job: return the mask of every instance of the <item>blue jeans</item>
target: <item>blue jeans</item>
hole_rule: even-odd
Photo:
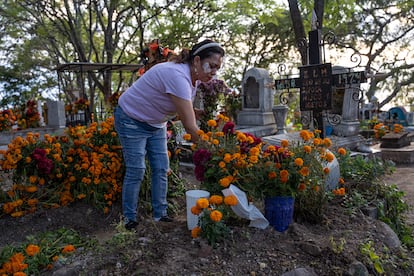
[[[167,139],[166,128],[156,128],[146,123],[135,120],[131,118],[119,107],[117,107],[114,114],[115,122],[115,128],[118,134],[122,147],[124,162],[126,170],[123,182],[122,193],[122,202],[123,214],[126,219],[130,221],[137,221],[137,210],[139,198],[139,194],[142,180],[143,180],[146,168],[145,159],[147,155],[151,169],[151,193],[152,199],[153,217],[157,219],[167,215],[167,199],[169,162],[167,146]]]

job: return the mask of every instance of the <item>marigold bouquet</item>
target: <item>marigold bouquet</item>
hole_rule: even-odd
[[[7,110],[0,111],[0,132],[4,131],[8,131],[11,130],[13,125],[14,125],[16,118],[11,109],[5,109]]]
[[[280,146],[270,145],[250,134],[235,130],[234,125],[226,116],[219,115],[216,120],[208,120],[209,132],[200,131],[200,141],[193,145],[193,161],[195,165],[195,176],[201,183],[202,188],[207,190],[212,194],[219,194],[232,183],[247,193],[249,198],[261,200],[268,197],[279,196],[295,196],[299,193],[311,190],[316,191],[325,183],[325,176],[329,174],[328,164],[335,159],[335,155],[328,150],[332,143],[329,138],[318,138],[319,131],[311,132],[303,129],[300,133],[301,140],[290,144],[287,140],[283,140]]]
[[[255,166],[245,172],[244,178],[250,180],[242,182],[240,188],[244,189],[255,198],[261,199],[269,197],[280,196],[291,196],[295,197],[298,193],[305,192],[310,190],[317,191],[325,184],[325,176],[329,174],[329,169],[328,164],[335,159],[335,155],[327,149],[333,144],[329,138],[318,138],[319,131],[313,132],[304,129],[300,133],[300,141],[290,143],[286,140],[282,140],[280,146],[266,145],[262,147],[262,151],[259,154],[259,160]]]
[[[223,189],[228,188],[230,184],[240,183],[245,180],[241,177],[241,171],[246,170],[249,166],[253,166],[257,161],[257,154],[260,150],[261,140],[253,135],[235,130],[235,124],[229,120],[226,116],[219,114],[216,120],[208,120],[207,125],[210,131],[206,132],[200,130],[199,133],[200,138],[198,143],[193,144],[193,161],[195,165],[195,175],[197,180],[201,181],[201,187],[207,190],[212,194],[220,194]],[[188,139],[191,137],[183,137]]]
[[[200,236],[207,239],[208,243],[211,245],[215,245],[215,243],[220,241],[224,239],[229,235],[230,231],[228,227],[225,223],[225,219],[229,216],[231,211],[230,206],[234,206],[238,203],[237,199],[234,195],[230,195],[225,197],[218,195],[212,195],[209,199],[201,198],[196,201],[196,205],[191,208],[191,212],[195,215],[199,216],[198,226],[192,229],[191,234],[194,239]]]

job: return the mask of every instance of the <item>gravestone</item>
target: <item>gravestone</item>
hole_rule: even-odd
[[[334,81],[335,85],[333,88],[333,106],[331,112],[333,114],[337,114],[341,116],[341,120],[339,124],[333,126],[333,134],[337,136],[343,137],[358,136],[360,127],[359,116],[359,107],[358,103],[359,99],[358,94],[359,96],[360,83],[365,81],[365,77],[363,72],[350,72],[348,68],[337,66],[333,66],[333,72],[336,77]]]
[[[272,88],[273,80],[270,78],[267,70],[260,68],[251,68],[246,72],[242,82],[242,110],[238,113],[237,118],[238,125],[247,126],[258,126],[275,125],[275,122],[272,110],[274,99],[274,94]]]
[[[47,119],[48,127],[57,128],[65,128],[66,126],[66,118],[65,114],[64,103],[61,101],[54,101],[48,100],[47,103]]]

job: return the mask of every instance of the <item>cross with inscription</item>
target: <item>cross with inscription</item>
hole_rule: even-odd
[[[333,86],[338,87],[345,87],[348,85],[364,83],[367,79],[365,71],[355,72],[351,72],[336,74],[332,74],[332,67],[330,63],[325,63],[321,64],[321,44],[320,29],[309,31],[309,64],[304,66],[299,67],[300,73],[299,78],[295,78],[275,80],[275,84],[276,90],[280,90],[300,88],[300,111],[311,111],[318,127],[321,131],[321,138],[325,137],[325,129],[323,119],[323,111],[332,109],[332,90]]]

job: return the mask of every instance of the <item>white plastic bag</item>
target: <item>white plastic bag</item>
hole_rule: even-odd
[[[268,220],[264,216],[257,207],[249,203],[247,199],[246,193],[241,190],[237,187],[232,184],[226,189],[222,190],[223,195],[226,196],[233,195],[237,197],[238,203],[237,205],[231,207],[235,214],[242,218],[248,219],[251,221],[249,225],[250,227],[254,227],[262,229],[265,229],[269,224]]]

